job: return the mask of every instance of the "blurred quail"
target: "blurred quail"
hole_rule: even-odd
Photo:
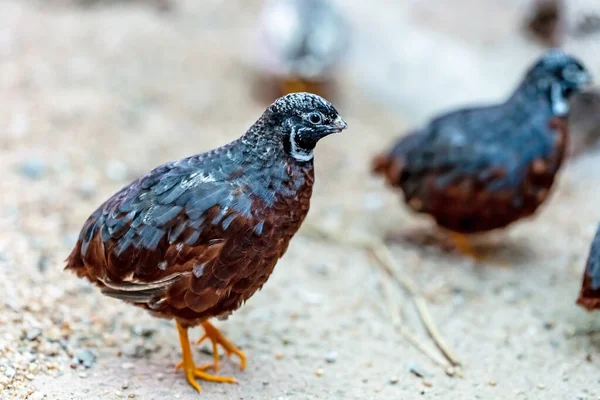
[[[313,166],[313,150],[318,141],[328,135],[342,131],[347,126],[333,106],[321,97],[306,93],[294,93],[276,100],[242,137],[218,149],[162,165],[136,180],[112,196],[91,215],[82,228],[77,244],[68,258],[66,268],[98,285],[104,294],[143,307],[156,316],[176,320],[183,356],[182,366],[188,381],[196,390],[202,390],[195,378],[218,382],[234,382],[233,378],[215,376],[205,372],[210,366],[217,372],[219,357],[216,345],[221,345],[228,355],[235,354],[240,357],[242,369],[246,364],[246,356],[207,321],[212,317],[226,317],[239,307],[263,286],[308,212],[314,177]],[[203,338],[213,342],[214,365],[195,367],[186,330],[201,324],[205,331]]]
[[[373,164],[374,172],[384,176],[388,184],[401,190],[409,207],[416,212],[430,214],[440,226],[456,233],[467,234],[502,228],[519,219],[531,215],[546,198],[564,157],[567,140],[566,116],[569,110],[568,99],[590,81],[590,75],[580,61],[558,50],[550,50],[531,67],[514,93],[502,104],[461,109],[435,118],[425,127],[400,139],[389,151],[375,158]],[[474,256],[465,236],[455,235],[459,249]]]
[[[576,303],[589,311],[600,309],[600,226],[599,224],[594,238],[592,242],[583,277],[582,287]]]
[[[526,26],[530,34],[540,42],[551,47],[559,44],[562,34],[564,22],[564,5],[562,0],[534,0],[533,8],[531,10],[531,15],[527,17],[527,22]]]
[[[348,43],[347,39],[348,29],[347,23],[329,0],[266,0],[259,22],[259,61],[267,75],[277,80],[280,94],[301,91],[323,94],[334,73],[336,67],[346,51]]]

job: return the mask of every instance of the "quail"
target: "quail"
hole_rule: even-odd
[[[223,319],[237,309],[265,284],[308,212],[314,178],[313,149],[322,137],[343,131],[347,126],[332,104],[317,95],[306,93],[293,93],[277,99],[240,138],[220,148],[159,166],[118,191],[96,210],[84,224],[77,242],[67,260],[66,269],[96,284],[103,294],[144,308],[155,316],[175,320],[182,350],[182,367],[189,384],[200,392],[201,388],[196,379],[217,382],[236,382],[233,378],[208,374],[207,369],[219,370],[217,344],[223,347],[227,355],[235,354],[240,358],[242,370],[246,364],[246,355],[225,338],[208,319],[215,317]],[[194,363],[188,339],[188,328],[201,325],[205,332],[201,340],[209,339],[213,344],[214,364],[197,367]]]
[[[479,259],[465,235],[502,228],[521,218],[530,216],[546,198],[564,157],[568,132],[566,120],[569,109],[569,98],[589,83],[592,77],[580,61],[558,49],[552,49],[544,54],[526,73],[520,84],[508,99],[500,104],[465,108],[436,117],[425,126],[399,139],[390,150],[375,157],[372,166],[375,173],[383,176],[389,185],[402,191],[407,204],[413,211],[431,215],[439,226],[452,232],[457,249]]]
[[[562,0],[534,0],[533,8],[531,9],[531,13],[528,17],[526,23],[526,27],[532,37],[542,43],[550,46],[554,46],[558,45],[562,35],[565,14],[564,5]]]
[[[348,23],[329,0],[266,0],[261,13],[258,26],[259,44],[259,63],[269,77],[277,81],[279,94],[301,91],[305,91],[320,94],[327,92],[327,87],[331,80],[337,66],[345,54],[348,47]]]
[[[600,225],[599,225],[592,242],[583,277],[582,287],[579,296],[577,300],[577,304],[589,311],[600,310]]]

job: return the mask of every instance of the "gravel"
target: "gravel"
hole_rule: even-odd
[[[215,147],[236,138],[266,107],[252,96],[252,72],[243,56],[258,1],[179,1],[173,13],[161,14],[141,5],[89,8],[73,7],[74,0],[36,1],[0,0],[0,133],[0,169],[0,378],[0,399],[112,399],[117,391],[140,398],[198,398],[174,366],[181,356],[174,322],[155,319],[141,310],[105,297],[88,283],[62,270],[85,218],[107,197],[132,178],[164,162]],[[451,378],[393,331],[380,298],[371,257],[358,249],[295,237],[267,285],[226,322],[216,321],[233,343],[243,343],[250,362],[245,372],[223,356],[222,373],[239,379],[240,385],[203,384],[202,398],[270,398],[412,399],[426,388],[426,398],[461,399],[467,394],[491,400],[509,398],[519,391],[539,400],[598,396],[597,335],[576,334],[590,329],[598,317],[581,312],[573,303],[578,290],[584,259],[599,213],[598,157],[590,156],[564,168],[552,199],[537,216],[499,235],[506,269],[485,264],[472,267],[462,259],[390,239],[390,247],[400,267],[434,297],[430,311],[447,343],[465,364],[465,379]],[[426,219],[408,214],[396,195],[369,174],[368,159],[421,118],[462,101],[492,100],[504,94],[539,49],[521,39],[515,27],[521,16],[491,0],[478,2],[461,0],[450,8],[427,2],[342,2],[356,26],[353,32],[360,42],[344,73],[338,104],[350,127],[343,137],[327,138],[317,150],[315,191],[308,218],[312,223],[394,238],[429,225]],[[405,325],[418,330],[409,296],[398,295]],[[435,290],[440,281],[450,287],[468,287],[460,303]],[[577,44],[600,76],[599,61],[585,42]],[[136,104],[137,119],[133,127],[122,119],[121,110]],[[212,360],[194,347],[194,359],[201,364]],[[410,378],[409,374],[426,375],[428,385]],[[555,329],[542,329],[543,321],[552,321]],[[201,337],[197,329],[190,331],[190,341]],[[492,14],[494,23],[479,24]],[[385,47],[385,38],[393,38],[392,47]],[[486,385],[492,375],[498,386]],[[553,274],[560,284],[548,284]],[[411,359],[414,368],[402,366]]]

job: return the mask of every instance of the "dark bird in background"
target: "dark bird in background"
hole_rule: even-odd
[[[579,296],[577,300],[577,304],[589,311],[600,309],[600,226],[599,224],[594,238],[592,242],[591,247],[583,277],[582,287]]]
[[[67,269],[99,286],[103,294],[143,307],[158,317],[175,319],[181,344],[183,359],[181,365],[189,383],[198,390],[202,390],[195,378],[216,382],[236,382],[233,378],[210,375],[206,369],[219,369],[217,345],[221,345],[228,355],[235,354],[240,358],[242,370],[246,364],[246,356],[223,336],[208,320],[213,317],[224,319],[239,307],[263,286],[308,212],[314,177],[313,150],[318,141],[328,135],[342,131],[347,126],[331,103],[318,96],[306,93],[294,93],[278,99],[270,105],[254,125],[240,138],[220,148],[160,166],[120,190],[97,209],[84,224],[77,243],[67,260]],[[201,324],[205,331],[204,338],[213,341],[214,364],[197,367],[192,358],[187,329]]]
[[[526,27],[530,35],[545,45],[552,47],[559,45],[564,29],[564,13],[565,15],[564,5],[562,0],[535,0],[526,21]]]
[[[328,93],[336,68],[343,57],[348,47],[347,37],[349,28],[345,20],[329,0],[266,0],[260,17],[258,29],[259,39],[259,63],[270,81],[276,80],[278,88],[278,96],[293,92],[305,91],[324,95]]]
[[[600,139],[600,90],[596,87],[595,89],[587,90],[573,97],[570,103],[569,122],[570,137],[569,150],[569,155],[574,156],[578,155],[595,146]]]
[[[504,227],[517,220],[531,215],[546,198],[565,154],[568,132],[566,118],[569,108],[568,99],[590,82],[591,76],[581,62],[559,50],[550,50],[531,67],[513,94],[502,104],[461,109],[435,118],[425,127],[402,138],[388,151],[376,157],[373,162],[373,171],[383,176],[389,185],[400,189],[408,206],[415,212],[430,214],[440,226],[460,235],[454,235],[458,249],[476,257],[465,235]]]

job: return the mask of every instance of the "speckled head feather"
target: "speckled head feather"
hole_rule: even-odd
[[[268,107],[267,111],[273,114],[285,114],[291,112],[296,112],[319,111],[328,114],[334,119],[337,115],[337,111],[333,105],[322,97],[315,94],[304,92],[297,92],[288,94],[277,99]]]
[[[326,136],[346,129],[347,125],[333,105],[322,97],[314,94],[303,92],[289,94],[279,98],[270,105],[260,119],[249,131],[248,138],[255,136],[257,132],[266,130],[275,133],[285,152],[299,162],[311,161],[313,157],[312,151],[319,140]],[[255,142],[262,139],[254,138]]]
[[[534,85],[537,89],[548,93],[551,99],[553,111],[555,115],[566,115],[569,110],[568,99],[576,92],[580,90],[591,82],[591,75],[581,61],[559,49],[552,49],[544,54],[528,71],[525,80],[526,85]]]

